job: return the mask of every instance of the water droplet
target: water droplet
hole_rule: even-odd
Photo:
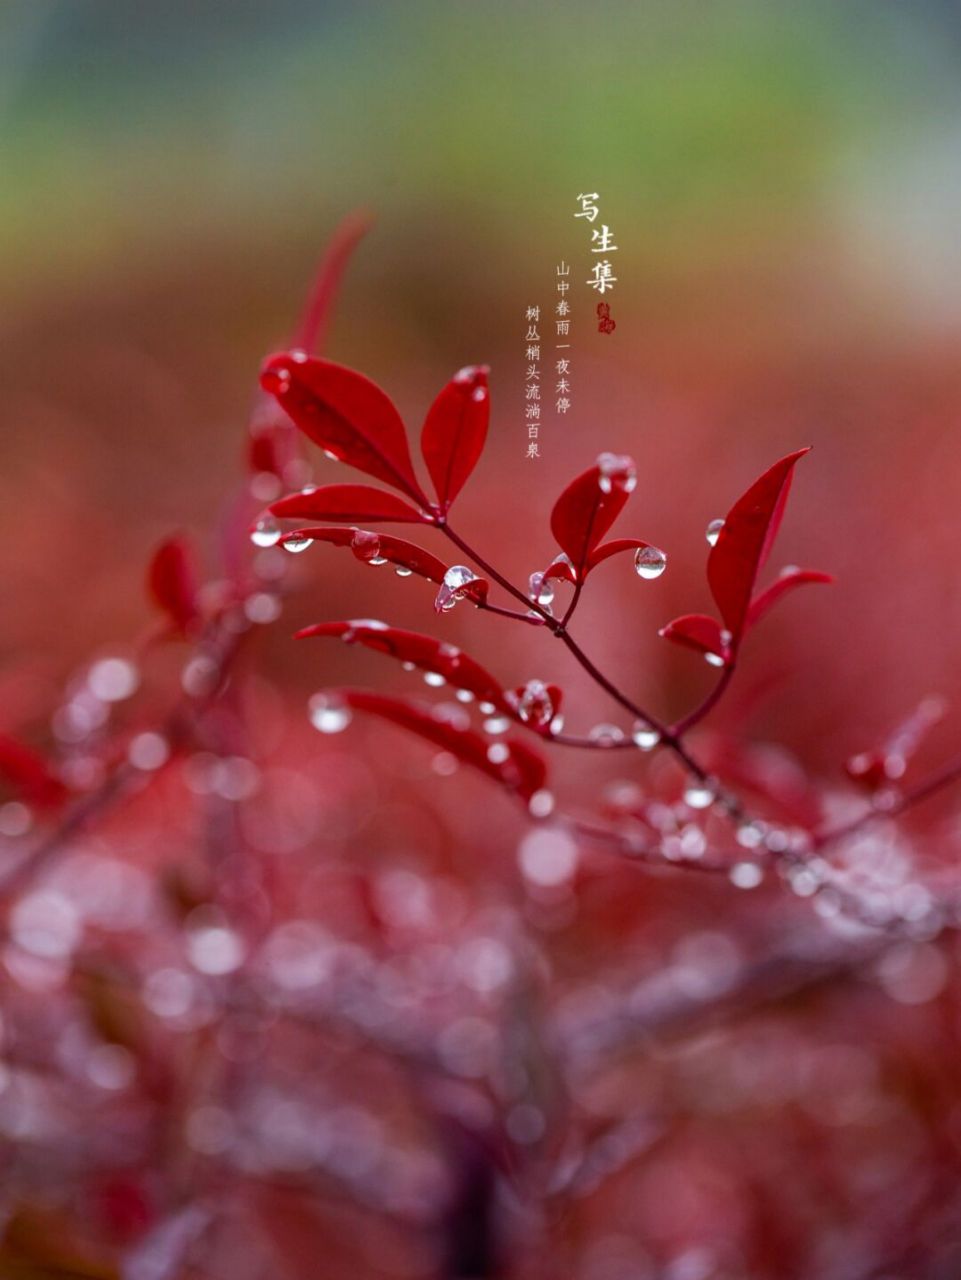
[[[666,554],[658,548],[651,546],[637,549],[634,559],[635,572],[643,579],[652,580],[662,575],[666,568],[667,561]]]
[[[550,579],[545,580],[545,575],[540,572],[533,572],[529,578],[529,595],[531,599],[544,606],[548,606],[553,602],[555,593],[554,588]]]
[[[425,683],[432,687],[442,687],[446,682],[444,676],[437,672],[427,671],[423,677]]]
[[[312,544],[313,540],[307,536],[303,538],[289,538],[284,540],[282,544],[285,550],[293,554],[299,554],[309,548]]]
[[[562,552],[553,559],[551,563],[552,566],[561,565],[565,566],[569,572],[571,580],[576,580],[576,572],[574,568],[573,563],[567,553]]]
[[[404,578],[412,575],[413,571],[409,567],[402,565],[397,565],[395,569],[396,576]]]
[[[510,748],[504,743],[495,743],[490,745],[487,751],[487,757],[490,762],[494,764],[505,764],[510,757]]]
[[[733,865],[730,870],[729,879],[734,886],[741,889],[752,889],[758,887],[763,882],[763,870],[758,864],[749,862],[741,862]]]
[[[461,565],[454,565],[446,570],[443,581],[435,599],[435,610],[440,611],[450,611],[456,603],[463,588],[472,582],[477,580],[477,576],[468,567]]]
[[[688,787],[684,792],[683,798],[686,805],[693,809],[705,809],[715,802],[716,796],[714,789],[705,783],[698,782]]]
[[[631,736],[634,743],[641,751],[647,752],[653,750],[660,741],[660,733],[645,721],[639,720],[634,723]]]
[[[96,698],[103,702],[117,702],[129,698],[138,688],[140,681],[140,675],[135,665],[125,659],[113,657],[100,660],[92,666],[88,675],[87,685]]]
[[[261,471],[251,477],[249,487],[251,495],[258,503],[263,504],[272,502],[279,498],[283,491],[283,486],[279,477],[270,471]]]
[[[591,741],[603,747],[613,746],[623,741],[624,733],[618,726],[602,723],[592,727],[588,736]]]
[[[47,889],[40,889],[33,892],[16,903],[11,913],[10,930],[13,940],[19,947],[33,955],[51,959],[69,956],[80,942],[83,929],[81,918],[74,904],[63,894]]]
[[[364,562],[376,565],[386,563],[385,559],[380,554],[381,550],[380,537],[375,532],[358,529],[353,532],[351,543],[351,549],[356,557]]]
[[[704,653],[705,660],[709,665],[720,668],[725,665],[725,660],[723,656],[713,653]]]
[[[711,547],[714,547],[717,543],[725,522],[722,518],[717,518],[710,521],[706,529],[705,534],[706,540]]]
[[[519,696],[517,708],[521,720],[537,727],[545,727],[554,718],[555,708],[550,691],[544,682],[536,678],[527,682]]]
[[[504,716],[494,716],[483,721],[483,728],[486,733],[490,735],[498,735],[507,732],[511,723],[508,717]]]
[[[635,461],[628,455],[618,455],[605,451],[597,457],[596,462],[599,473],[599,487],[603,493],[608,494],[615,488],[629,495],[635,488],[637,482]]]
[[[242,964],[246,954],[246,948],[240,935],[226,923],[220,912],[215,909],[201,907],[192,912],[187,924],[187,955],[192,966],[200,972],[213,976],[219,976],[233,972]]]
[[[565,830],[540,828],[531,831],[523,837],[518,849],[518,863],[523,876],[531,883],[541,887],[555,887],[565,883],[573,877],[577,869],[579,858],[579,850],[575,841]]]
[[[128,748],[128,760],[133,767],[145,771],[155,770],[163,766],[169,758],[170,749],[166,739],[157,732],[146,731],[137,735],[132,739]]]
[[[280,598],[276,595],[266,592],[255,592],[246,598],[244,602],[244,614],[250,622],[261,625],[270,624],[280,616],[282,609]]]
[[[263,548],[275,546],[279,542],[283,532],[278,522],[273,516],[268,514],[257,520],[251,533],[250,538],[254,545]]]
[[[323,693],[319,693],[310,698],[308,706],[310,720],[315,729],[324,734],[334,734],[345,730],[351,722],[352,716],[351,710],[338,697]]]
[[[219,671],[216,661],[208,654],[198,654],[186,663],[181,675],[181,683],[184,690],[191,697],[207,697],[216,687]]]
[[[528,805],[530,814],[536,818],[543,818],[548,816],[552,813],[555,806],[555,797],[549,790],[543,789],[534,793],[531,797]]]
[[[322,451],[325,458],[330,461],[335,462],[341,461],[341,456],[329,448],[322,449]]]
[[[463,703],[470,703],[474,700],[474,695],[469,689],[459,689],[454,693],[457,700]]]
[[[759,847],[764,841],[765,825],[755,820],[751,820],[738,825],[735,838],[737,843],[744,849],[753,849]]]
[[[18,801],[10,801],[0,807],[0,835],[10,838],[14,838],[24,835],[29,831],[33,821],[32,813],[26,805]]]
[[[483,715],[492,715],[496,709],[494,704],[488,701],[482,701],[478,704],[478,708]]]
[[[291,370],[281,365],[264,370],[261,375],[261,384],[264,390],[270,394],[277,395],[283,394],[289,390],[291,383]]]

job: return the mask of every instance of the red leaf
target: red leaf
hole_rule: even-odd
[[[850,757],[844,766],[850,778],[872,789],[901,779],[930,729],[942,719],[945,712],[945,703],[939,698],[930,697],[923,700],[913,713],[893,730],[879,748]]]
[[[543,788],[546,780],[546,766],[541,757],[524,743],[516,740],[499,738],[493,744],[473,730],[454,723],[441,707],[430,712],[398,699],[358,690],[338,690],[331,694],[354,709],[374,714],[414,733],[477,769],[527,800]]]
[[[298,427],[316,443],[342,461],[397,488],[424,506],[429,504],[416,479],[410,457],[404,425],[393,402],[378,386],[354,370],[295,351],[274,355],[265,362],[261,374],[261,385],[273,396]]]
[[[681,616],[660,629],[658,634],[662,637],[707,655],[722,659],[725,665],[730,657],[730,647],[719,623],[715,619],[708,616],[695,614]]]
[[[458,372],[436,398],[427,414],[421,435],[421,450],[433,482],[440,505],[446,511],[458,494],[476,465],[485,444],[489,420],[489,394],[487,378],[488,366],[468,366]]]
[[[617,539],[597,547],[589,557],[585,569],[585,576],[600,563],[613,556],[625,551],[635,551],[647,548],[653,545],[641,540],[632,538]]]
[[[591,553],[604,536],[626,504],[630,491],[628,485],[604,476],[599,465],[595,465],[576,478],[561,495],[553,509],[551,517],[551,530],[558,543],[569,558],[576,578],[582,580]],[[606,479],[606,488],[600,487]]]
[[[780,459],[742,495],[727,514],[717,540],[708,557],[708,581],[726,627],[732,634],[732,647],[736,649],[744,630],[757,576],[766,559],[782,518],[795,463],[809,450],[805,448]]]
[[[11,737],[0,735],[0,775],[23,801],[41,808],[54,807],[66,798],[67,789],[40,753]]]
[[[777,602],[782,596],[807,583],[818,583],[829,584],[834,582],[833,577],[829,574],[817,571],[792,568],[783,570],[777,580],[769,587],[754,597],[750,604],[745,626],[745,630],[755,625]]]
[[[435,612],[440,613],[450,611],[460,599],[469,599],[479,608],[486,602],[489,592],[489,583],[487,579],[477,577],[465,566],[451,566],[445,572],[444,579],[435,598],[434,605]],[[472,575],[464,580],[458,580],[458,571],[461,577],[465,574]]]
[[[306,539],[331,543],[338,546],[349,547],[357,558],[368,564],[382,559],[436,583],[442,583],[447,566],[432,554],[410,542],[390,535],[343,527],[308,526],[293,531],[283,537],[282,542],[297,542]]]
[[[422,523],[431,523],[430,518],[394,495],[370,486],[339,484],[326,486],[288,496],[271,505],[270,511],[277,517],[320,521]]]
[[[151,559],[148,568],[147,583],[149,592],[155,602],[169,617],[177,631],[185,634],[200,617],[197,597],[198,585],[190,546],[185,538],[173,537],[160,544]]]
[[[333,304],[341,279],[356,246],[372,225],[372,216],[361,209],[349,214],[336,228],[317,271],[312,289],[306,305],[294,343],[296,347],[307,350],[323,348]]]
[[[249,470],[253,473],[269,473],[282,480],[286,470],[297,454],[297,435],[292,425],[288,421],[280,423],[269,423],[252,427],[247,454]],[[278,413],[275,406],[272,413]]]
[[[514,712],[496,679],[475,661],[452,645],[441,642],[432,637],[366,620],[354,620],[317,624],[296,632],[296,638],[327,637],[340,638],[349,643],[357,643],[440,676],[452,687],[470,692],[481,702],[488,703],[513,716]]]

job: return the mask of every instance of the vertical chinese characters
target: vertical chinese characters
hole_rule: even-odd
[[[530,459],[539,458],[539,433],[541,413],[540,365],[541,355],[541,338],[538,328],[540,320],[540,306],[532,305],[526,308],[527,328],[525,338],[526,347],[525,402],[525,423],[527,427],[527,448],[526,457]]]
[[[598,192],[578,194],[577,199],[581,208],[573,214],[575,218],[585,218],[592,226],[590,241],[592,254],[603,256],[593,263],[586,283],[602,297],[612,290],[618,278],[614,273],[614,267],[608,255],[618,251],[619,247],[614,238],[614,234],[610,226],[603,222],[599,227],[592,227],[601,212],[597,202],[600,198]],[[598,306],[599,332],[610,334],[616,326],[610,316],[610,308],[605,304],[604,311]]]
[[[555,306],[555,327],[556,331],[555,352],[555,409],[559,415],[568,413],[571,407],[570,393],[571,389],[570,373],[571,369],[571,361],[569,356],[561,354],[570,350],[570,342],[559,340],[570,338],[570,322],[571,306],[567,296],[569,289],[570,266],[562,260],[556,267],[558,301]]]

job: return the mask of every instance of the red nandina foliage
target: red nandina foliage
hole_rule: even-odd
[[[334,239],[289,350],[269,357],[243,445],[249,470],[220,540],[219,575],[201,585],[192,546],[172,536],[149,559],[145,585],[162,621],[137,648],[97,656],[68,682],[46,728],[18,721],[0,739],[4,1046],[0,1122],[7,1171],[0,1197],[0,1274],[158,1280],[394,1276],[442,1280],[561,1275],[583,1280],[809,1280],[952,1275],[960,1177],[958,1048],[960,885],[941,826],[920,824],[913,810],[961,777],[961,761],[905,785],[919,750],[944,708],[932,698],[826,784],[780,746],[752,739],[737,720],[709,733],[700,728],[744,669],[747,633],[801,584],[831,582],[829,574],[790,566],[760,586],[803,448],[773,463],[708,531],[707,583],[720,617],[684,613],[659,632],[718,668],[710,692],[673,723],[605,669],[598,618],[576,635],[605,561],[628,552],[642,581],[665,573],[667,553],[633,535],[604,541],[639,483],[631,458],[605,451],[530,519],[548,524],[559,554],[521,583],[452,524],[452,505],[466,521],[491,419],[487,366],[462,368],[428,406],[419,442],[429,498],[392,399],[364,375],[309,353],[327,331],[332,296],[366,220],[352,219]],[[310,550],[321,574],[334,561],[420,579],[420,607],[436,636],[374,618],[316,621],[296,637],[341,641],[358,665],[386,654],[430,695],[344,687],[334,645],[307,645],[322,686],[295,714],[255,661],[253,636],[271,630],[276,651],[294,653],[283,608],[298,597],[340,614],[333,576],[317,591],[299,554]],[[384,484],[311,484],[296,431],[329,455]],[[468,653],[447,638],[451,610],[528,641],[495,651],[482,624]],[[361,526],[417,523],[426,546]],[[622,721],[568,730],[587,705]],[[562,687],[550,675],[556,658],[569,663]],[[528,654],[546,674],[525,680]]]

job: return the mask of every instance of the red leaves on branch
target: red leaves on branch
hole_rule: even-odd
[[[36,750],[6,735],[0,735],[0,779],[8,785],[21,800],[38,808],[52,808],[61,803],[67,796],[67,789],[43,756]]]
[[[636,552],[640,550],[651,548],[652,544],[639,539],[627,538],[623,539],[617,539],[599,546],[591,553],[586,563],[584,577],[599,564],[608,558],[626,551]]]
[[[618,475],[607,475],[599,462],[575,478],[556,502],[551,515],[551,530],[562,551],[568,556],[576,580],[581,581],[586,573],[590,556],[623,509],[634,486],[633,467],[629,459],[623,459],[624,468]]]
[[[376,384],[354,370],[295,351],[274,355],[265,362],[261,374],[261,383],[302,431],[330,455],[406,493],[420,505],[429,504],[414,475],[403,421],[390,398]]]
[[[499,739],[492,743],[473,730],[454,723],[442,707],[431,712],[399,699],[358,690],[336,690],[330,695],[353,709],[373,714],[410,731],[482,772],[526,800],[544,788],[547,772],[543,758],[523,742],[511,739]]]
[[[930,697],[923,700],[914,712],[895,728],[878,748],[852,756],[846,763],[845,770],[852,780],[871,790],[899,781],[903,777],[912,758],[917,752],[930,729],[942,719],[945,709],[943,701],[939,698]]]
[[[831,584],[834,580],[832,575],[821,571],[805,570],[792,566],[782,569],[778,579],[769,587],[753,598],[748,611],[746,629],[752,627],[785,595],[802,585],[809,584]]]
[[[394,495],[367,485],[335,484],[293,494],[272,504],[270,510],[276,517],[317,521],[421,523],[430,523],[429,517]]]
[[[297,633],[297,638],[327,637],[340,638],[349,643],[358,643],[435,675],[455,689],[467,691],[480,701],[513,716],[513,710],[498,682],[479,664],[455,646],[437,640],[432,637],[367,620],[356,620],[317,624],[303,629]]]
[[[722,665],[730,658],[730,649],[722,628],[715,618],[705,615],[694,614],[682,616],[672,621],[659,631],[660,636],[701,653],[707,657],[717,659],[717,665]]]
[[[308,526],[293,531],[285,536],[282,541],[297,544],[306,540],[326,542],[338,546],[350,548],[356,558],[366,563],[375,565],[387,561],[397,567],[439,584],[443,581],[447,566],[435,556],[414,544],[394,536],[365,530],[339,527]]]
[[[159,546],[149,562],[147,578],[148,591],[155,602],[168,617],[177,633],[185,634],[193,628],[200,618],[197,575],[194,566],[192,548],[184,537],[171,537]]]
[[[708,558],[707,574],[710,589],[721,614],[724,625],[702,615],[690,615],[674,620],[658,633],[665,638],[701,651],[711,659],[720,659],[719,665],[730,665],[734,661],[744,634],[784,595],[804,583],[833,581],[830,576],[816,571],[788,568],[769,589],[754,595],[757,578],[767,559],[783,516],[795,465],[810,450],[805,448],[783,457],[764,473],[738,500],[725,517]]]
[[[732,635],[732,645],[736,648],[744,630],[757,576],[766,561],[782,519],[796,462],[810,450],[805,448],[780,459],[748,489],[729,511],[708,558],[707,574],[710,588],[725,625]]]
[[[458,372],[436,398],[428,412],[421,434],[421,450],[436,491],[439,504],[445,512],[461,490],[474,468],[483,450],[488,430],[490,403],[486,366],[468,366]]]

